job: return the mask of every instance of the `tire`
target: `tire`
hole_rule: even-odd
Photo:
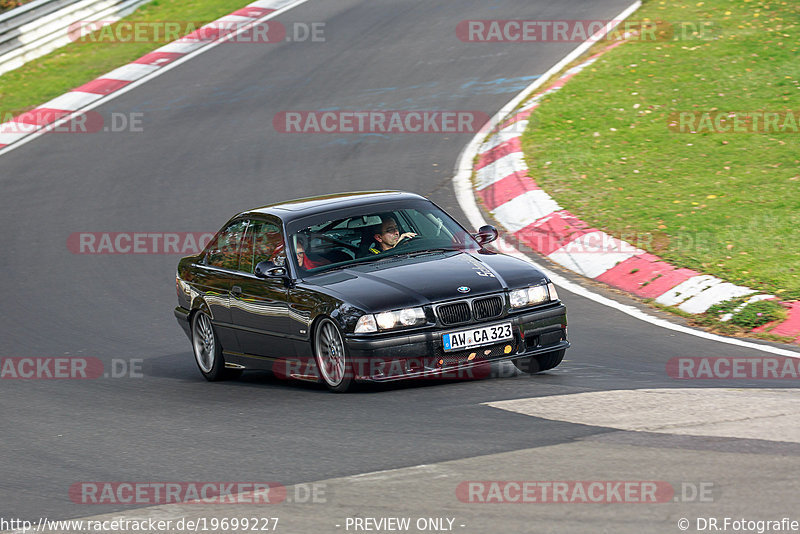
[[[353,383],[352,367],[347,352],[340,329],[333,321],[327,318],[323,318],[315,325],[313,340],[313,352],[320,377],[331,392],[343,393],[347,391]]]
[[[513,364],[524,373],[533,374],[549,370],[557,366],[562,362],[566,349],[555,351],[520,359],[513,360]]]
[[[224,359],[219,341],[214,329],[209,315],[203,311],[197,311],[191,318],[191,337],[194,356],[201,374],[209,381],[218,381],[227,378]]]

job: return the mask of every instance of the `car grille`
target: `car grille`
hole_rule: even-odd
[[[448,304],[440,306],[437,311],[439,318],[443,324],[450,325],[462,323],[469,321],[471,317],[470,313],[469,306],[466,302],[455,302],[457,303]]]
[[[499,317],[503,311],[503,299],[499,296],[495,295],[470,301],[461,301],[442,305],[437,308],[436,312],[438,317],[442,324],[447,325],[453,325],[465,323],[474,320],[479,321]]]
[[[502,301],[500,297],[496,296],[473,301],[473,314],[475,319],[479,320],[497,317],[502,313]]]

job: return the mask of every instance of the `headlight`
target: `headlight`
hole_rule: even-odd
[[[531,287],[527,289],[529,305],[533,305],[540,304],[549,301],[549,294],[546,286],[542,285],[540,286]]]
[[[372,314],[367,314],[360,317],[355,328],[355,333],[371,333],[377,331],[377,327],[375,318]]]
[[[355,333],[372,333],[378,330],[389,330],[397,328],[421,325],[426,323],[426,317],[423,308],[419,307],[383,312],[374,315],[368,314],[361,317],[358,321],[355,329]]]
[[[393,328],[397,324],[398,320],[395,312],[384,312],[378,314],[375,316],[378,326],[381,330],[385,330]]]
[[[425,314],[423,308],[409,308],[396,312],[400,324],[404,326],[412,326],[421,322],[425,322]]]
[[[536,305],[559,299],[552,283],[545,285],[532,286],[527,288],[514,290],[509,293],[510,301],[511,308],[518,308]]]
[[[528,294],[527,289],[522,289],[520,290],[515,290],[510,292],[510,303],[512,308],[522,307],[528,305]]]

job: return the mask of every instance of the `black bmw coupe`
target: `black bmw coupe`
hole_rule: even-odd
[[[489,250],[486,245],[497,238],[497,230],[487,225],[472,235],[427,198],[405,192],[384,191],[341,194],[284,202],[240,213],[227,222],[200,254],[180,259],[176,279],[178,303],[174,313],[190,340],[200,371],[207,380],[219,380],[248,369],[267,369],[283,377],[324,382],[331,391],[342,392],[358,381],[378,382],[414,378],[439,378],[493,362],[510,360],[522,371],[533,373],[553,368],[561,362],[568,346],[566,311],[552,283],[528,262]]]

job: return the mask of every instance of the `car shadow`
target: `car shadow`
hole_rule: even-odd
[[[376,383],[357,383],[351,389],[351,393],[361,394],[380,393],[467,383],[501,379],[534,377],[547,381],[552,376],[547,372],[534,375],[527,375],[517,370],[511,362],[498,362],[475,368],[469,373],[447,375],[443,377],[419,378]],[[187,351],[144,359],[142,371],[145,376],[192,382],[204,381],[197,368],[191,351]],[[278,389],[324,393],[329,393],[323,383],[316,383],[308,380],[288,379],[277,376],[270,371],[262,370],[249,370],[224,382],[227,386]]]

